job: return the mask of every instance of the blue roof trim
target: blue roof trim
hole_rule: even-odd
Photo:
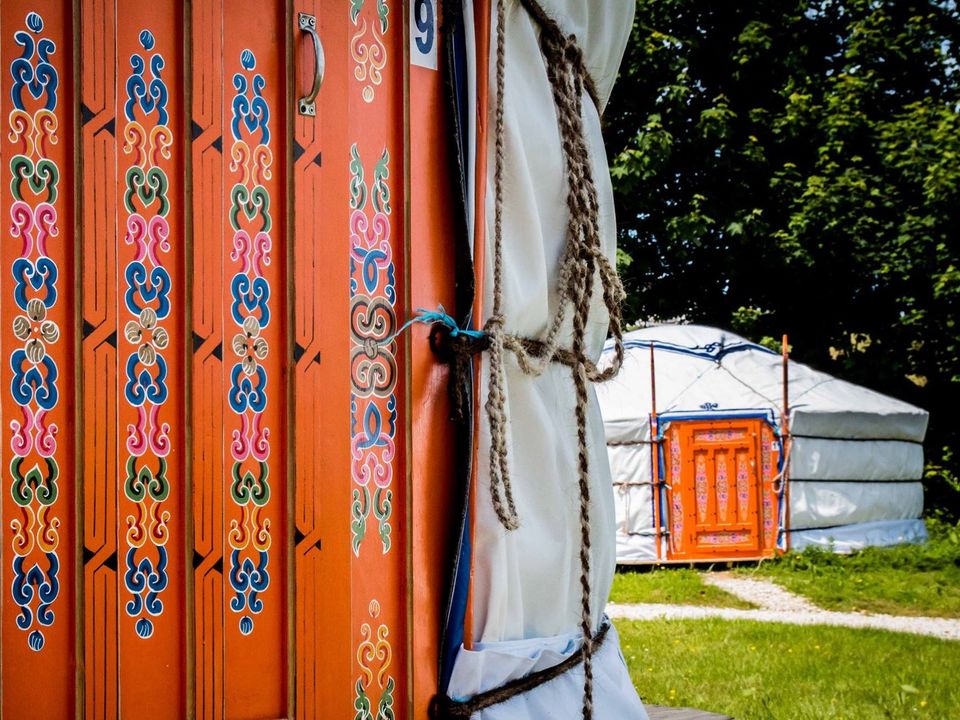
[[[767,422],[772,428],[778,437],[780,433],[780,428],[776,418],[776,414],[773,409],[755,408],[730,408],[721,410],[679,410],[662,412],[657,414],[658,427],[661,431],[660,435],[662,439],[662,431],[667,423],[681,421],[720,420],[761,419]]]
[[[690,347],[662,341],[638,340],[634,339],[624,341],[624,349],[650,348],[652,344],[654,349],[679,354],[696,357],[706,360],[718,362],[728,355],[738,352],[749,350],[754,350],[776,356],[780,354],[758,344],[738,340],[726,345],[721,341],[710,343],[703,346]],[[608,340],[604,346],[604,354],[612,352],[614,346],[612,341]]]

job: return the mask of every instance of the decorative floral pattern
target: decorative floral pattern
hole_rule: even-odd
[[[230,192],[230,227],[233,234],[231,258],[236,270],[230,282],[231,299],[230,316],[236,329],[230,345],[235,359],[230,372],[228,403],[234,418],[230,448],[232,463],[230,490],[232,509],[228,532],[229,556],[230,610],[239,616],[239,630],[247,636],[254,631],[254,616],[264,610],[263,596],[270,586],[269,564],[272,535],[267,509],[271,500],[270,471],[270,431],[263,417],[268,401],[268,372],[262,361],[269,355],[269,345],[262,332],[271,324],[271,287],[263,271],[271,262],[272,239],[269,190],[261,183],[272,178],[270,108],[262,93],[267,80],[256,71],[256,56],[249,50],[241,52],[239,70],[232,76],[235,94],[232,102],[230,172],[237,176]]]
[[[695,454],[695,493],[698,521],[701,523],[706,522],[708,506],[708,483],[706,461],[706,456],[704,452],[700,452]]]
[[[397,344],[393,337],[397,327],[394,251],[391,239],[389,172],[389,154],[385,148],[373,169],[372,180],[368,188],[364,178],[364,168],[357,146],[351,148],[350,290],[351,300],[351,431],[352,477],[355,484],[351,509],[352,547],[358,557],[366,535],[368,518],[372,510],[384,555],[391,547],[394,465],[396,461],[397,401],[395,393],[398,374]]]
[[[719,452],[715,455],[716,473],[716,495],[718,519],[722,522],[726,522],[728,516],[729,494],[729,484],[727,460],[727,453],[723,452]]]
[[[742,543],[749,541],[750,537],[750,533],[745,531],[717,531],[699,534],[697,539],[700,544],[707,545],[726,545]]]
[[[147,639],[154,633],[154,619],[164,611],[162,596],[169,583],[167,545],[171,515],[163,506],[171,491],[166,458],[170,450],[169,425],[164,419],[169,389],[167,384],[168,366],[164,352],[169,346],[169,334],[162,324],[171,314],[171,278],[163,260],[170,251],[168,216],[170,209],[168,178],[159,161],[170,158],[174,138],[168,125],[167,90],[162,74],[166,62],[160,52],[153,52],[156,37],[146,28],[138,37],[143,52],[131,55],[124,107],[123,158],[128,164],[123,172],[126,186],[121,212],[125,213],[125,243],[134,247],[134,257],[123,269],[124,283],[123,306],[128,316],[120,352],[126,352],[123,399],[137,410],[137,422],[127,426],[125,476],[122,486],[124,496],[136,510],[126,516],[124,587],[128,596],[124,607],[128,616],[135,619],[136,634]]]
[[[8,141],[18,149],[10,160],[12,204],[10,210],[10,240],[22,248],[11,269],[14,281],[13,301],[21,313],[13,321],[12,334],[16,342],[9,361],[12,372],[11,393],[21,412],[8,422],[11,432],[10,493],[17,510],[7,522],[11,530],[12,599],[19,610],[15,625],[26,634],[27,645],[36,652],[45,647],[45,630],[55,622],[55,605],[60,594],[59,513],[57,508],[59,471],[56,436],[59,429],[46,415],[59,404],[60,329],[47,313],[58,301],[60,268],[47,253],[47,245],[59,236],[58,207],[60,168],[46,154],[51,145],[58,143],[58,100],[59,72],[52,59],[57,50],[55,41],[43,36],[44,20],[33,11],[26,16],[25,29],[14,31],[14,42],[23,50],[10,66],[12,80]]]
[[[681,480],[681,470],[682,466],[681,457],[680,436],[679,431],[675,428],[670,431],[667,439],[670,455],[670,469],[669,480],[671,484],[670,496],[671,502],[671,524],[670,543],[671,551],[675,553],[679,551],[682,543],[682,536],[684,525]]]
[[[698,443],[705,442],[721,442],[739,440],[747,438],[747,430],[729,429],[720,430],[716,429],[710,429],[708,430],[699,430],[694,432],[694,441]]]
[[[746,522],[748,518],[749,508],[749,454],[745,451],[739,451],[736,455],[736,482],[738,517],[739,521]]]
[[[389,627],[384,623],[377,623],[381,610],[379,602],[375,599],[370,602],[368,609],[370,621],[363,623],[360,628],[360,641],[357,648],[356,657],[360,673],[355,684],[355,720],[395,720],[394,695],[396,688],[395,680],[389,671],[392,660],[392,650],[389,638]],[[371,696],[373,690],[379,691],[380,696],[377,702],[377,714],[373,715]]]
[[[761,432],[761,468],[764,487],[762,506],[762,519],[764,542],[764,547],[774,547],[776,526],[773,504],[773,488],[767,484],[772,482],[773,471],[772,460],[772,445],[773,439],[770,427],[764,426]]]
[[[387,62],[387,53],[384,38],[389,27],[388,16],[390,11],[386,0],[376,0],[376,18],[369,21],[362,12],[366,0],[351,0],[350,15],[355,31],[350,40],[350,51],[354,64],[353,76],[362,85],[361,96],[365,102],[370,103],[374,101],[376,89],[382,84],[382,74]]]

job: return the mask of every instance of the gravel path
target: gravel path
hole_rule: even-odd
[[[782,612],[799,613],[822,612],[819,608],[806,598],[793,593],[770,581],[759,579],[744,578],[721,572],[719,573],[706,573],[701,576],[703,581],[756,606],[762,609]]]
[[[613,619],[648,620],[664,618],[675,619],[693,619],[714,618],[808,625],[830,625],[857,628],[868,628],[924,635],[949,640],[960,640],[960,620],[952,619],[898,616],[852,612],[839,612],[820,609],[805,599],[787,591],[771,582],[718,573],[704,576],[705,581],[758,606],[756,610],[659,604],[621,604],[609,603],[606,613]]]

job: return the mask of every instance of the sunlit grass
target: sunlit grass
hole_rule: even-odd
[[[870,548],[855,554],[844,556],[817,549],[809,549],[801,553],[792,553],[754,568],[740,568],[736,572],[743,575],[768,577],[789,590],[804,596],[825,609],[849,611],[858,610],[875,613],[948,617],[960,617],[960,540],[957,536],[957,529],[945,523],[928,521],[930,541],[923,545],[905,545],[888,548]]]
[[[822,626],[801,626],[710,619],[691,621],[664,620],[637,622],[616,621],[622,649],[634,681],[645,703],[690,707],[731,715],[738,720],[897,720],[901,718],[934,718],[941,720],[960,716],[960,643],[890,632]]]
[[[659,603],[738,608],[752,608],[753,606],[718,588],[705,584],[702,580],[702,574],[689,568],[660,568],[644,571],[620,570],[615,576],[610,598],[613,603]]]

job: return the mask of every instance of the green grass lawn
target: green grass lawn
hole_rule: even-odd
[[[615,576],[610,597],[611,602],[622,603],[659,603],[740,608],[749,609],[753,606],[720,589],[703,583],[701,573],[688,568],[660,568],[647,571],[618,571]]]
[[[646,703],[682,707],[693,707],[730,715],[738,720],[897,720],[901,718],[927,718],[943,720],[960,716],[960,643],[880,631],[819,626],[799,626],[714,620],[617,622],[621,646],[635,684]]]
[[[754,568],[739,568],[736,572],[746,575],[759,575],[773,580],[787,589],[806,597],[819,606],[831,610],[858,610],[876,613],[946,617],[960,617],[960,540],[957,528],[944,523],[928,521],[930,542],[924,545],[908,545],[889,548],[870,548],[855,554],[844,556],[817,549],[809,549],[801,553],[792,553]]]

